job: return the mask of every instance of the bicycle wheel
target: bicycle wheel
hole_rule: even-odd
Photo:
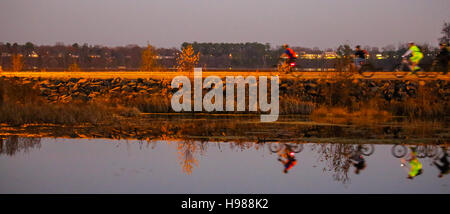
[[[359,71],[360,75],[364,76],[362,77],[371,78],[375,73],[375,68],[374,70],[373,66],[369,65],[362,65]]]
[[[433,60],[431,67],[427,73],[427,76],[431,78],[434,78],[438,76],[440,71],[442,70],[442,69],[441,65],[440,67],[437,61],[435,60]]]
[[[405,67],[402,63],[395,65],[393,70],[394,72],[394,76],[398,78],[402,78],[406,76],[407,75],[409,71],[405,71]]]
[[[438,154],[438,148],[435,146],[428,146],[424,149],[426,149],[426,156],[432,158],[437,156]]]
[[[402,145],[394,145],[391,150],[392,155],[397,158],[401,158],[406,156],[408,150],[406,146]]]
[[[279,73],[283,73],[285,74],[289,73],[290,67],[286,60],[287,59],[280,59],[277,65],[277,70]]]
[[[292,143],[294,144],[290,144],[291,148],[294,153],[300,153],[303,149],[303,145],[301,144],[296,144]]]
[[[269,146],[269,150],[274,153],[276,153],[280,151],[282,146],[280,143],[270,143]]]
[[[363,145],[362,146],[361,151],[363,155],[368,156],[372,155],[374,152],[374,146],[371,144],[365,144]]]
[[[427,155],[425,146],[417,146],[416,149],[416,156],[419,158],[425,158]]]
[[[408,72],[397,70],[395,71],[394,72],[394,76],[398,78],[402,78],[406,76],[408,73]]]
[[[428,76],[427,72],[423,71],[418,71],[414,72],[415,75],[420,78],[424,78]]]
[[[429,71],[431,72],[427,72],[427,77],[432,78],[436,78],[438,76],[438,72],[437,72]]]
[[[352,145],[344,145],[341,149],[342,154],[347,155],[351,155],[355,152],[356,148]]]

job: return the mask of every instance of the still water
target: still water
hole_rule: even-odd
[[[32,138],[11,137],[1,140],[0,161],[0,193],[446,193],[450,193],[450,175],[438,176],[440,172],[435,163],[445,166],[441,159],[449,149],[441,145],[426,145],[366,144],[360,147],[350,144],[326,143],[309,143],[295,144],[272,142],[208,142],[177,140],[166,141],[162,140],[148,141],[99,139]],[[422,165],[422,174],[408,180],[409,166],[401,167],[401,158],[411,158],[411,149],[415,149],[417,159]],[[295,157],[296,163],[284,173],[285,168],[281,162],[285,160],[286,152]],[[361,168],[357,174],[357,167]]]

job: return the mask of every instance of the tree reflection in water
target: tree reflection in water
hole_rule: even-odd
[[[288,141],[281,144],[289,143],[293,146],[298,145],[304,145],[310,148],[310,151],[318,154],[318,162],[324,163],[323,171],[331,172],[333,180],[343,183],[343,184],[350,183],[350,176],[348,173],[352,165],[356,167],[351,159],[357,154],[360,154],[362,159],[365,159],[361,156],[370,156],[374,151],[374,146],[370,144],[347,144],[349,143],[317,142],[310,141],[307,145],[305,141]],[[141,144],[140,149],[146,140],[146,147],[153,150],[158,144],[166,142],[170,143],[175,142],[177,153],[177,158],[183,173],[190,176],[196,168],[199,168],[199,157],[206,153],[209,146],[217,146],[220,151],[222,151],[221,146],[225,145],[232,151],[243,151],[247,150],[258,151],[267,147],[270,152],[270,146],[274,142],[266,141],[233,141],[213,141],[206,139],[203,141],[198,141],[186,139],[174,139],[171,137],[166,140],[153,140],[149,139],[137,141]],[[405,145],[417,147],[419,159],[423,155],[434,160],[441,158],[442,163],[440,168],[445,168],[441,174],[448,174],[448,163],[446,159],[442,159],[443,156],[448,153],[448,142],[438,142],[415,145],[413,143],[396,145],[394,144],[391,151],[394,157],[402,157],[406,155],[407,151],[400,150],[408,148]],[[32,149],[41,149],[41,138],[24,138],[16,136],[11,136],[7,138],[0,138],[0,155],[6,155],[11,156],[15,155],[19,152],[28,152]],[[117,141],[119,143],[124,141]]]
[[[177,147],[178,161],[182,168],[182,172],[188,175],[192,174],[194,167],[199,168],[199,162],[196,156],[203,156],[206,152],[209,145],[216,143],[220,151],[221,148],[221,142],[195,141],[181,141],[177,143]],[[264,147],[264,144],[259,144],[252,142],[226,142],[229,146],[231,151],[238,150],[242,151],[250,149],[253,149],[257,151]]]
[[[11,136],[7,138],[6,139],[0,138],[0,155],[5,155],[12,156],[16,154],[18,152],[23,152],[25,153],[30,151],[30,149],[40,149],[41,147],[41,139],[39,138],[23,138],[16,136]]]
[[[346,154],[349,154],[349,151],[353,149],[353,146],[348,144],[314,144],[312,147],[312,151],[316,150],[319,155],[319,161],[326,163],[322,171],[331,171],[333,172],[332,176],[334,180],[344,183],[344,184],[350,182],[350,178],[348,174],[349,169],[351,165],[350,157]]]
[[[199,167],[198,163],[198,159],[194,158],[196,154],[203,155],[207,148],[208,144],[204,142],[190,141],[182,141],[177,143],[177,146],[178,160],[182,168],[183,172],[189,175],[192,174],[193,168],[195,167]]]

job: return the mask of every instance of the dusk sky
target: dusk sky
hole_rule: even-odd
[[[450,22],[450,0],[378,0],[374,1],[364,0],[260,0],[0,0],[0,42],[14,42],[23,43],[30,41],[36,44],[46,44],[51,45],[57,42],[113,46],[132,44],[144,45],[148,42],[157,47],[180,47],[181,42],[253,42],[270,43],[275,46],[285,43],[295,46],[327,48],[334,48],[343,43],[377,46],[381,47],[391,44],[395,45],[412,40],[421,43],[429,43],[435,47],[444,21]]]

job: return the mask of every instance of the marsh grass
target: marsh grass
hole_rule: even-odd
[[[444,93],[438,91],[445,90],[446,84],[436,87],[432,84],[421,83],[414,96],[407,96],[402,100],[393,99],[388,101],[384,98],[381,91],[372,91],[365,88],[364,82],[336,74],[336,78],[331,80],[319,80],[315,82],[298,80],[289,82],[281,82],[280,87],[280,115],[294,114],[309,115],[316,120],[327,121],[329,117],[344,122],[353,120],[365,122],[387,120],[395,116],[405,116],[409,118],[426,119],[442,119],[449,116],[448,101]],[[40,87],[29,80],[22,78],[0,78],[0,123],[16,124],[39,123],[69,124],[86,123],[96,124],[115,121],[115,116],[124,117],[136,117],[143,113],[169,113],[174,112],[171,107],[171,97],[174,92],[169,86],[169,82],[154,82],[148,93],[120,91],[117,96],[107,93],[89,100],[71,100],[65,103],[54,101],[49,101],[46,96],[61,96],[55,90],[49,95],[41,95],[41,90],[47,90]],[[243,112],[232,111],[219,113],[232,114],[255,113],[247,111]],[[248,86],[245,102],[248,111]],[[191,103],[195,103],[192,96]],[[203,94],[209,91],[205,89]],[[218,113],[214,111],[210,113]]]
[[[310,102],[305,102],[298,98],[299,97],[289,96],[283,96],[285,97],[280,97],[280,111],[284,114],[299,114],[308,115],[312,113],[314,109],[314,103]]]
[[[34,123],[69,124],[71,125],[85,123],[95,124],[107,122],[111,122],[114,118],[114,114],[121,114],[127,116],[135,116],[140,113],[136,108],[120,107],[115,107],[106,105],[100,102],[86,102],[76,101],[69,103],[50,103],[38,94],[41,92],[31,84],[24,82],[19,79],[0,79],[0,122],[12,125],[20,125]]]
[[[449,116],[450,108],[448,104],[445,100],[440,99],[433,91],[420,85],[417,96],[413,98],[408,98],[404,101],[396,101],[389,104],[385,106],[389,111],[396,115],[401,115],[406,116],[410,118],[436,118]]]
[[[342,107],[334,107],[320,106],[314,110],[311,114],[311,119],[316,122],[341,123],[365,123],[363,124],[372,123],[376,123],[389,121],[393,115],[386,111],[378,109],[370,108],[363,108],[357,111],[350,111],[346,108]]]
[[[88,123],[95,124],[112,119],[111,115],[106,107],[96,104],[89,104],[81,105],[73,103],[69,104],[32,103],[25,104],[17,103],[6,103],[0,106],[0,121],[7,124],[16,125],[35,123],[65,124],[71,125],[75,124]]]

